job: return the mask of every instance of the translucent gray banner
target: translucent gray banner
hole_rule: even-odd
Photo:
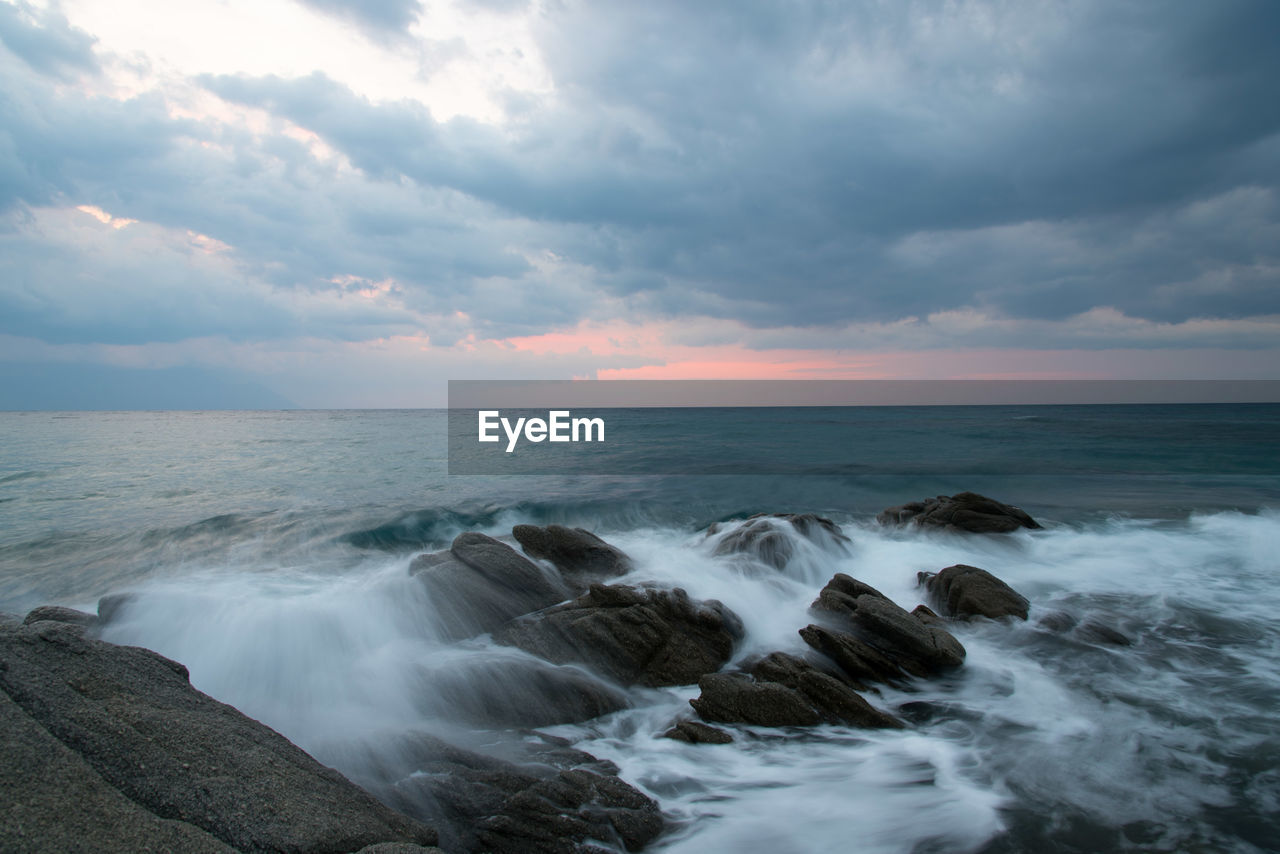
[[[1280,381],[450,381],[449,470],[451,474],[575,474],[588,475],[757,474],[822,475],[963,474],[1195,474],[1270,475],[1280,473]]]

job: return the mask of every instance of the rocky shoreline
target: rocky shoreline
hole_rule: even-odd
[[[354,782],[318,762],[273,730],[191,687],[186,668],[149,650],[106,643],[97,634],[131,605],[127,594],[103,597],[96,616],[51,605],[0,622],[0,702],[9,744],[0,766],[0,849],[8,851],[120,851],[477,852],[642,850],[665,831],[660,804],[619,777],[617,768],[560,740],[528,730],[518,755],[486,755],[448,743],[429,733],[407,734],[376,770]],[[740,618],[717,600],[693,600],[685,591],[616,583],[635,566],[630,556],[586,530],[519,525],[508,543],[473,531],[459,535],[448,550],[416,556],[409,570],[427,589],[445,635],[460,640],[485,635],[524,654],[498,678],[458,673],[455,699],[481,727],[530,728],[585,721],[628,707],[628,687],[698,686],[687,716],[670,721],[665,736],[691,744],[724,745],[751,735],[733,727],[802,727],[826,724],[882,729],[911,728],[917,710],[885,707],[877,686],[904,687],[963,668],[966,650],[950,629],[967,620],[1027,620],[1030,602],[986,570],[961,564],[919,575],[928,605],[908,611],[871,586],[838,572],[815,595],[808,624],[795,627],[806,648],[734,660],[744,633]],[[711,528],[715,553],[782,570],[800,540],[839,550],[851,542],[833,522],[809,513],[756,516],[725,532]],[[878,518],[885,525],[993,535],[1040,525],[1023,511],[971,492],[892,507]],[[1114,645],[1128,640],[1106,626],[1078,626],[1066,614],[1047,614],[1041,625]]]

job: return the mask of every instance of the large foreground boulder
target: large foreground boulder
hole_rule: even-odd
[[[542,527],[524,524],[515,526],[511,532],[526,553],[534,557],[550,561],[572,585],[580,589],[591,582],[613,579],[630,571],[633,566],[631,559],[623,552],[585,529],[553,525]]]
[[[884,526],[913,525],[917,527],[975,533],[1007,533],[1023,528],[1038,529],[1042,526],[1021,509],[972,492],[962,492],[952,496],[939,496],[886,509],[877,516],[877,520]]]
[[[436,843],[436,831],[385,806],[337,772],[322,765],[274,731],[191,687],[185,667],[146,649],[113,645],[86,637],[82,625],[39,618],[23,626],[0,624],[0,709],[7,747],[0,754],[0,850],[351,852],[381,842],[429,845]]]
[[[495,640],[560,664],[580,663],[624,685],[665,686],[691,684],[704,674],[719,670],[731,657],[735,643],[743,637],[742,624],[736,615],[717,600],[694,602],[680,587],[670,591],[593,584],[587,593],[567,603],[510,623],[494,633]]]
[[[918,578],[941,613],[946,616],[961,619],[968,619],[979,616],[994,619],[1009,616],[1026,621],[1030,603],[1000,579],[985,570],[967,565],[954,565],[935,573],[919,573]]]
[[[568,598],[568,590],[560,579],[554,577],[504,543],[480,533],[468,532],[456,537],[448,551],[421,555],[410,563],[410,572],[425,585],[437,613],[437,626],[446,639],[461,639],[492,631],[515,617],[545,608]]]
[[[929,614],[907,612],[874,588],[839,572],[823,589],[812,605],[814,612],[827,618],[827,625],[811,625],[801,630],[800,635],[810,646],[829,657],[857,684],[895,681],[905,674],[924,677],[933,676],[960,666],[965,658],[965,648]]]
[[[637,852],[664,829],[657,803],[616,776],[616,767],[580,751],[568,749],[536,753],[517,763],[461,749],[423,734],[400,746],[394,753],[405,775],[384,795],[391,804],[440,828],[441,844],[449,850],[501,854],[595,854],[602,842]]]
[[[748,555],[766,565],[782,571],[794,555],[794,538],[798,536],[824,546],[838,544],[842,547],[850,542],[839,527],[829,519],[812,514],[758,514],[749,518],[740,526],[730,531],[716,544],[713,555],[742,554]],[[708,531],[709,537],[719,533],[719,525],[713,525]]]
[[[700,696],[689,701],[703,720],[774,727],[787,726],[810,726],[821,723],[843,724],[867,728],[898,728],[902,724],[891,716],[875,708],[845,682],[801,659],[784,653],[775,652],[751,664],[743,671],[710,674],[699,680]]]

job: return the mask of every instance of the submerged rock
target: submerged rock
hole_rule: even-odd
[[[899,526],[911,524],[917,527],[976,533],[1008,533],[1021,528],[1038,529],[1042,526],[1021,509],[972,492],[964,492],[951,496],[939,496],[886,509],[877,516],[877,520],[884,526]]]
[[[631,559],[623,552],[592,533],[581,528],[569,528],[558,525],[543,527],[531,525],[516,525],[511,532],[525,552],[534,557],[550,561],[569,581],[579,584],[615,578],[630,571],[633,565]]]
[[[814,542],[848,544],[849,540],[833,521],[813,514],[757,514],[723,537],[712,553],[716,555],[746,554],[775,569],[783,570],[794,554],[793,536],[797,534]],[[709,536],[718,533],[718,525],[708,530]]]
[[[731,657],[735,643],[743,637],[743,627],[735,614],[715,599],[696,603],[680,587],[670,591],[593,584],[587,593],[567,603],[510,623],[493,634],[498,643],[514,646],[558,664],[581,663],[622,684],[661,686],[692,684],[703,674],[719,670]]]
[[[437,624],[445,637],[457,640],[494,630],[515,617],[545,608],[567,598],[568,590],[559,579],[550,577],[539,567],[504,543],[480,533],[468,532],[457,536],[448,551],[421,555],[414,559],[409,569],[426,586],[438,616]]]
[[[608,765],[578,750],[564,763],[556,752],[547,755],[551,762],[526,761],[519,764],[457,748],[425,734],[396,752],[407,774],[387,790],[386,798],[400,809],[440,828],[441,844],[450,850],[471,852],[573,854],[602,851],[596,843],[611,844],[637,852],[664,829],[658,804],[607,770]]]
[[[726,744],[734,742],[732,735],[725,731],[697,721],[684,720],[678,722],[663,734],[663,737],[692,744]]]
[[[1000,579],[985,570],[967,565],[953,565],[936,574],[920,572],[917,577],[943,615],[966,620],[978,616],[994,619],[1010,616],[1023,620],[1028,618],[1029,602]]]
[[[807,644],[831,658],[846,674],[857,682],[892,681],[904,675],[932,676],[960,666],[966,657],[964,647],[944,628],[937,616],[927,609],[908,612],[868,585],[839,572],[828,582],[812,605],[814,611],[832,618],[831,625],[810,625],[799,632]]]
[[[98,600],[97,609],[98,624],[102,625],[119,619],[130,605],[136,602],[138,598],[137,594],[129,592],[107,594]]]
[[[1092,619],[1082,622],[1075,616],[1065,611],[1054,611],[1043,614],[1037,621],[1037,625],[1047,630],[1059,633],[1071,632],[1076,638],[1089,643],[1098,643],[1117,646],[1132,646],[1132,640],[1122,633],[1107,625]]]
[[[114,645],[86,637],[82,626],[40,619],[25,626],[0,625],[0,709],[7,745],[0,758],[0,848],[4,850],[250,851],[347,852],[382,842],[434,845],[436,831],[391,809],[272,730],[191,687],[185,667],[146,649]]]
[[[513,726],[536,727],[585,721],[626,708],[631,704],[622,691],[577,668],[554,665],[522,656],[518,659],[476,658],[451,665],[426,677],[422,701],[425,711],[445,719],[484,726],[507,727]]]

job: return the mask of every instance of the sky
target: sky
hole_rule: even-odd
[[[1280,5],[1270,0],[1160,3],[1119,0],[962,0],[588,3],[571,0],[69,0],[0,2],[0,408],[414,407],[443,405],[446,379],[1280,378]]]

